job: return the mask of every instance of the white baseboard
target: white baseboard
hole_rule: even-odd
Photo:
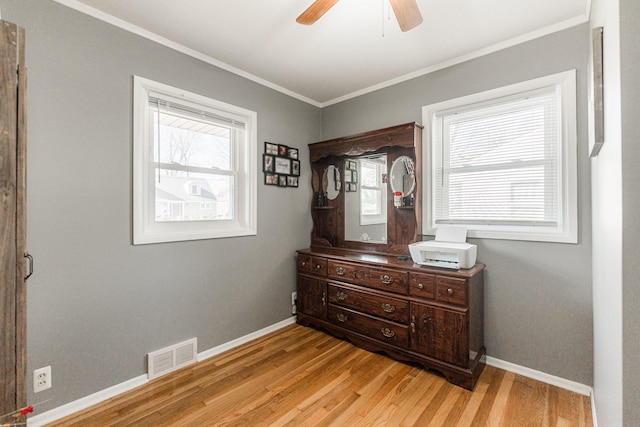
[[[28,418],[28,427],[39,427],[58,420],[77,412],[131,390],[149,382],[148,375],[145,374],[140,376],[108,388],[77,400],[32,417]],[[285,320],[211,349],[198,353],[197,358],[198,362],[206,359],[243,344],[289,325],[295,323],[295,316]]]
[[[596,394],[592,392],[591,397],[592,418],[592,426],[594,427],[598,427],[597,417],[596,414],[595,395]]]
[[[492,366],[540,381],[549,384],[578,393],[582,395],[589,396],[593,396],[593,387],[579,383],[532,369],[518,365],[495,358],[486,355],[486,364]]]
[[[197,358],[198,362],[202,361],[226,351],[268,334],[296,322],[296,317],[292,317],[285,320],[234,340],[202,352],[198,353]]]
[[[145,374],[140,376],[108,388],[85,397],[53,409],[38,415],[28,418],[28,427],[37,427],[42,426],[60,419],[99,403],[140,386],[145,384],[149,381],[148,376]]]
[[[548,374],[498,359],[486,355],[486,364],[492,366],[524,376],[549,384],[587,396],[590,396],[593,427],[598,427],[596,412],[595,399],[593,387]]]

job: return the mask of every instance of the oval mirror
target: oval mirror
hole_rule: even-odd
[[[323,190],[329,200],[334,200],[338,195],[340,191],[341,186],[340,175],[338,168],[333,165],[329,165],[324,171],[323,176]]]
[[[389,181],[393,192],[402,192],[402,197],[405,197],[412,193],[415,187],[415,168],[413,160],[408,156],[399,156],[393,163],[390,172],[391,176]]]

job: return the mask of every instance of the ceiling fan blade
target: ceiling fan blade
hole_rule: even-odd
[[[419,9],[416,0],[389,0],[395,15],[402,31],[405,32],[419,25],[423,20]]]
[[[332,7],[339,1],[337,0],[316,0],[313,4],[302,13],[296,20],[296,22],[306,25],[310,25],[314,23],[328,11]]]

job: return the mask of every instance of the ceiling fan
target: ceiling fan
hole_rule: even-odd
[[[389,0],[395,15],[402,31],[405,32],[419,25],[423,20],[416,2],[416,0]],[[300,15],[296,20],[300,24],[310,25],[314,23],[328,11],[332,7],[339,1],[337,0],[314,0],[316,1]]]

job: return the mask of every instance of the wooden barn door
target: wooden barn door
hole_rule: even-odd
[[[24,65],[24,30],[11,23],[0,20],[0,319],[2,323],[0,330],[0,415],[8,414],[26,405],[26,278],[28,269],[26,246],[26,72]]]

